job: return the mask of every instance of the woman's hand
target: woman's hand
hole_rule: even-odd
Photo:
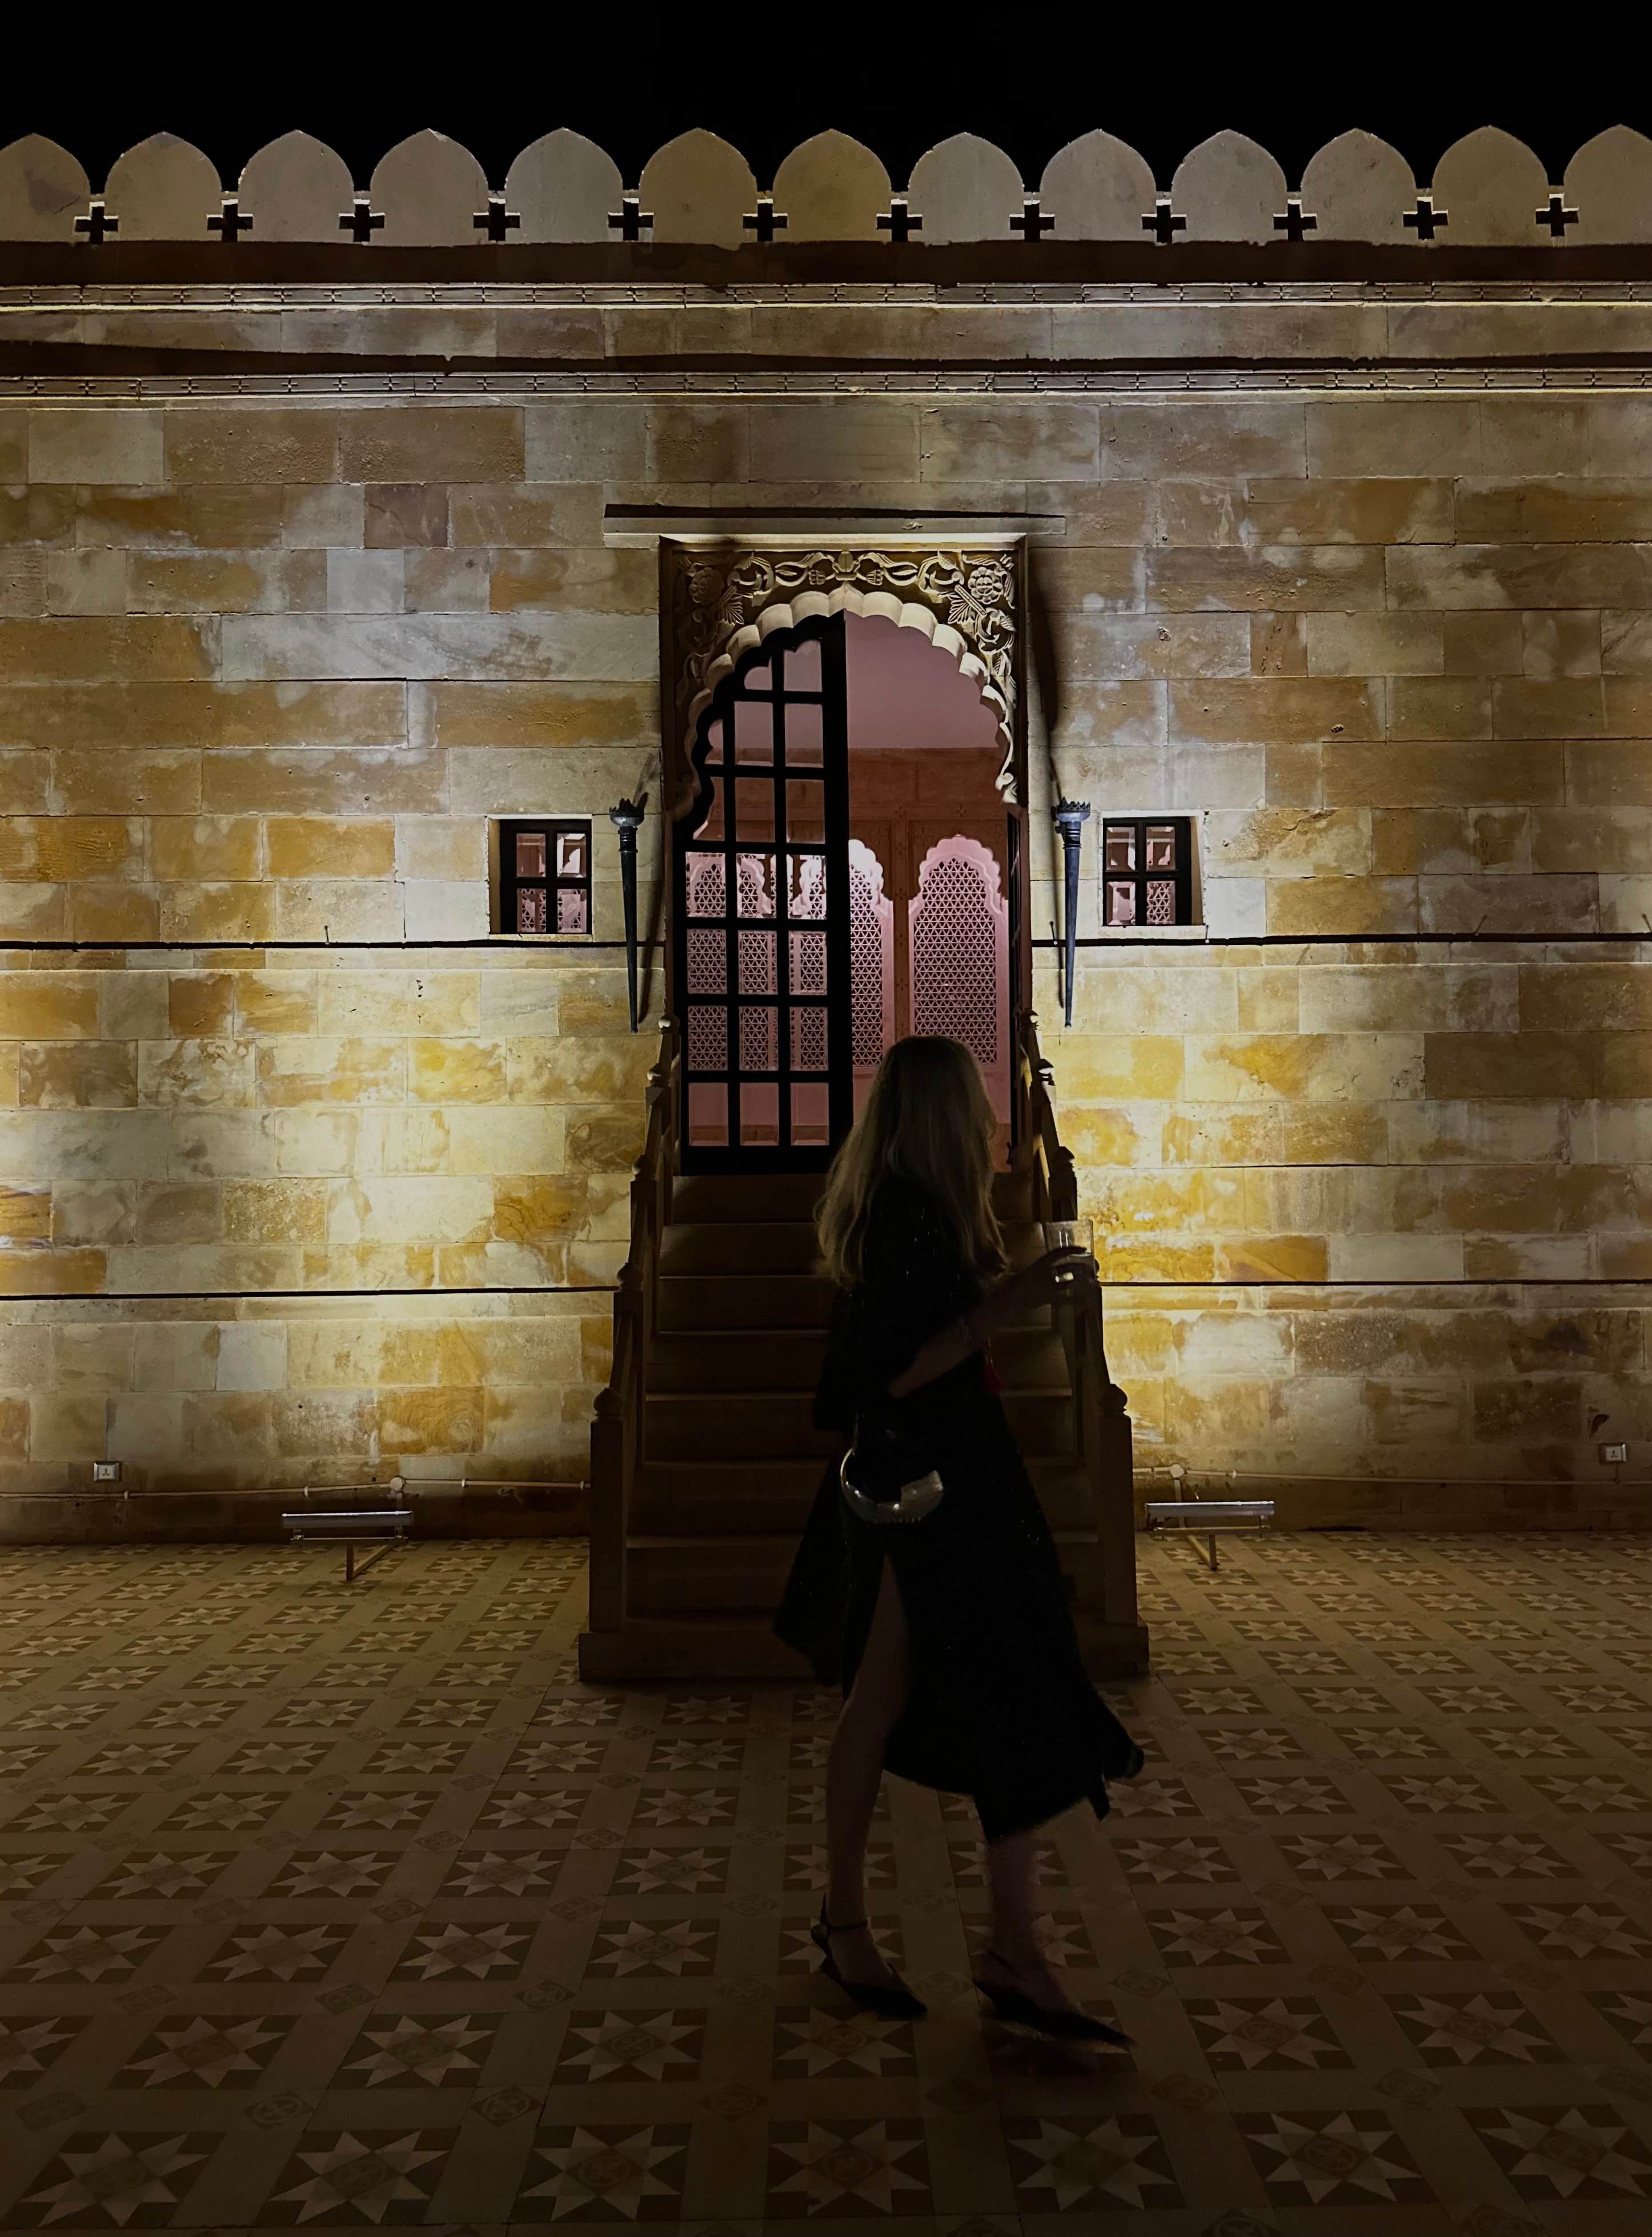
[[[1018,1294],[1018,1303],[1032,1307],[1051,1303],[1079,1289],[1094,1286],[1098,1278],[1095,1263],[1088,1251],[1074,1246],[1065,1246],[1047,1252],[1013,1277],[1013,1284]]]

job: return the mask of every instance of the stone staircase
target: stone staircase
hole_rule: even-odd
[[[651,1268],[639,1271],[639,1295],[617,1307],[617,1370],[593,1429],[592,1615],[580,1642],[581,1673],[589,1679],[734,1679],[803,1675],[803,1664],[770,1629],[807,1513],[838,1442],[812,1427],[812,1399],[824,1351],[830,1288],[816,1273],[813,1216],[820,1175],[677,1176],[657,1176]],[[1073,1349],[1044,1309],[994,1343],[1007,1407],[1069,1574],[1089,1661],[1098,1673],[1123,1674],[1145,1666],[1146,1641],[1135,1622],[1133,1547],[1127,1594],[1097,1511],[1097,1468],[1083,1454],[1082,1410],[1074,1396]],[[1021,1264],[1041,1249],[1033,1170],[1000,1175],[995,1202],[1013,1258]],[[629,1312],[632,1395],[620,1391],[621,1317]],[[1128,1427],[1117,1396],[1113,1439],[1123,1430],[1125,1527],[1129,1528]],[[1099,1410],[1092,1440],[1107,1435]]]

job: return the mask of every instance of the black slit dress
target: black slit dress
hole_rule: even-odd
[[[1143,1755],[1100,1699],[1083,1664],[1056,1549],[1002,1407],[978,1353],[902,1400],[886,1402],[890,1426],[921,1441],[935,1458],[947,1489],[939,1508],[917,1524],[876,1526],[854,1516],[841,1496],[836,1461],[823,1477],[775,1622],[777,1635],[806,1656],[822,1683],[850,1688],[865,1644],[886,1559],[893,1561],[913,1650],[911,1699],[889,1738],[885,1767],[917,1784],[973,1797],[988,1840],[1037,1827],[1083,1798],[1105,1815],[1107,1779],[1134,1777]],[[856,1409],[883,1395],[926,1342],[979,1302],[981,1284],[961,1262],[943,1214],[921,1187],[893,1178],[880,1185],[868,1224],[862,1283],[838,1304],[815,1411],[818,1426],[850,1435]]]

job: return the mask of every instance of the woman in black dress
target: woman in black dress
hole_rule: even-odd
[[[1001,2016],[1061,2036],[1122,2040],[1074,2004],[1034,1937],[1033,1854],[1035,1829],[1083,1798],[1105,1814],[1107,1780],[1139,1772],[1142,1755],[1100,1699],[1082,1662],[1057,1554],[984,1356],[995,1330],[1054,1299],[1060,1278],[1095,1279],[1088,1253],[1054,1251],[1010,1276],[990,1202],[995,1120],[974,1057],[955,1040],[904,1039],[889,1051],[829,1178],[817,1220],[824,1265],[840,1290],[816,1412],[821,1425],[869,1442],[876,1423],[910,1441],[945,1485],[940,1505],[915,1522],[869,1522],[847,1505],[835,1463],[821,1484],[775,1627],[846,1694],[827,1770],[829,1888],[815,1933],[825,1971],[864,2005],[910,2016],[924,2009],[883,1961],[865,1923],[863,1852],[882,1772],[974,1798],[987,1844],[994,1932],[977,1983]]]

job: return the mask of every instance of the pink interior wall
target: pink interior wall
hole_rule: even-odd
[[[851,750],[995,748],[997,716],[948,653],[935,647],[922,632],[880,617],[845,616],[849,742]]]

